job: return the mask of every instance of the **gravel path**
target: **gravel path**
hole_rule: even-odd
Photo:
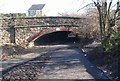
[[[62,49],[58,49],[55,51],[45,54],[40,57],[38,57],[32,60],[25,64],[15,68],[8,72],[4,77],[4,79],[12,80],[19,79],[29,79],[27,80],[35,81],[39,79],[107,79],[103,72],[95,67],[83,56],[82,52],[81,52],[76,48],[64,48]]]

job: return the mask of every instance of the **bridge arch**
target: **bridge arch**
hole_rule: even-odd
[[[38,32],[37,32],[29,37],[27,40],[28,44],[28,46],[34,46],[34,44],[37,45],[39,45],[41,40],[41,44],[47,42],[46,43],[46,45],[48,41],[48,43],[51,42],[52,43],[56,41],[57,40],[54,40],[57,39],[60,39],[57,41],[61,41],[61,40],[66,38],[66,36],[67,38],[70,33],[76,33],[74,30],[74,28],[66,27],[63,26],[59,27],[47,27],[43,29]],[[54,37],[56,38],[54,39],[54,38],[52,40],[52,37]]]
[[[67,41],[68,35],[73,31],[54,31],[56,32],[47,33],[36,39],[34,42],[35,45],[48,45],[51,44],[49,45],[54,44],[59,44],[64,42]]]
[[[47,33],[49,33],[57,31],[65,31],[66,28],[66,31],[71,31],[71,30],[75,32],[79,32],[78,29],[78,28],[83,26],[82,25],[81,23],[83,22],[84,18],[72,17],[22,17],[18,18],[13,18],[9,19],[9,18],[2,19],[2,27],[1,25],[0,30],[2,33],[0,43],[4,44],[9,43],[14,43],[10,41],[13,41],[13,39],[15,44],[25,47],[27,47],[27,45],[41,36]],[[14,30],[12,33],[11,30],[14,29]]]

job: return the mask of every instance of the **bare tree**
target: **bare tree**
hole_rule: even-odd
[[[101,37],[101,41],[103,48],[105,45],[106,40],[110,37],[112,30],[112,26],[114,26],[115,25],[116,13],[119,11],[118,8],[116,9],[114,14],[112,17],[110,14],[111,10],[111,6],[113,2],[113,0],[111,0],[108,4],[107,0],[95,0],[97,1],[93,0],[91,1],[93,1],[95,6],[96,6],[99,13],[99,24]],[[119,2],[118,0],[117,5],[118,7]]]

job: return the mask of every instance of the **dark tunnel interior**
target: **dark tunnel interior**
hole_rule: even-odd
[[[69,34],[73,32],[71,31],[55,31],[57,32],[48,33],[43,35],[34,41],[34,43],[36,46],[41,45],[51,45],[60,44],[73,43],[73,42],[78,40],[77,39],[76,37],[69,37]]]

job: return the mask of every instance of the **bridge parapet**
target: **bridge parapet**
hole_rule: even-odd
[[[47,26],[56,26],[59,25],[57,26],[61,25],[65,25],[69,26],[67,25],[74,27],[72,26],[77,27],[79,27],[81,22],[82,22],[82,19],[84,18],[72,17],[26,17],[22,18],[7,18],[2,20],[2,27],[9,27],[11,25],[15,27],[27,27],[40,26],[44,26],[42,27]]]

